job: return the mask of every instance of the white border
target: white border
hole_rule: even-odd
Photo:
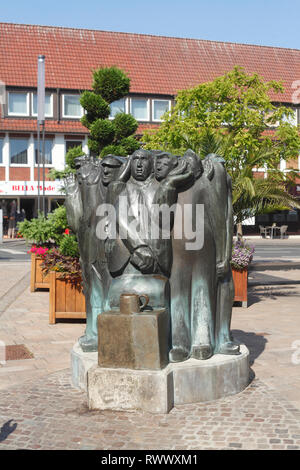
[[[50,102],[51,110],[51,114],[46,114],[45,112],[45,117],[53,118],[53,93],[46,93],[44,94],[50,96]],[[37,113],[34,113],[33,110],[33,98],[35,94],[37,97],[37,92],[32,92],[31,95],[31,115],[36,117],[37,115]]]
[[[84,115],[84,111],[82,106],[80,104],[81,112],[81,116],[77,116],[65,115],[65,97],[68,96],[75,96],[79,98],[80,98],[80,95],[67,93],[61,95],[62,97],[62,117],[68,119],[82,119],[80,118]]]
[[[82,149],[85,143],[85,140],[83,139],[78,139],[80,138],[76,139],[77,138],[70,139],[66,139],[64,136],[64,165],[66,165],[66,163],[65,159],[67,151],[66,148],[66,144],[68,141],[73,142],[78,141],[78,145],[81,144],[82,144]]]
[[[4,160],[4,152],[3,152],[5,141],[5,136],[0,136],[0,141],[2,141],[1,155],[2,161],[2,163],[0,160],[0,167],[4,167],[6,166]]]
[[[9,116],[26,116],[26,117],[30,115],[29,112],[29,92],[22,92],[10,91],[12,92],[8,92],[8,93],[7,112]],[[12,94],[26,95],[26,99],[27,113],[20,113],[10,112],[9,109],[9,95]]]
[[[29,135],[27,139],[22,137],[15,137],[9,138],[9,166],[12,167],[30,167],[29,158],[29,151],[30,137]],[[13,140],[27,140],[28,144],[27,145],[27,163],[12,163],[11,160],[11,141]]]
[[[162,122],[162,119],[154,119],[154,102],[162,101],[164,102],[168,102],[168,110],[165,112],[170,111],[171,107],[171,101],[166,99],[158,99],[154,98],[156,99],[152,99],[152,121],[155,122]]]
[[[131,97],[130,100],[130,109],[129,111],[132,116],[139,122],[149,122],[150,114],[150,100],[149,98],[139,97]],[[145,119],[139,119],[134,116],[132,112],[132,102],[133,100],[142,101],[142,100],[147,102],[147,118]]]
[[[54,166],[53,161],[53,153],[54,143],[54,139],[45,138],[45,141],[51,141],[52,143],[51,152],[51,156],[52,162],[51,164],[47,163],[45,163],[45,168],[51,168]],[[38,168],[38,164],[36,163],[35,152],[35,142],[37,142],[37,138],[33,138],[34,158],[34,168]],[[40,169],[43,165],[42,160],[40,163]],[[42,145],[42,140],[40,141],[41,145]]]
[[[124,97],[126,98],[120,98],[125,100],[125,109],[124,113],[127,114],[129,114],[129,101],[128,97]],[[114,116],[109,115],[108,119],[113,120],[114,118]],[[115,101],[119,101],[121,100],[117,100]]]

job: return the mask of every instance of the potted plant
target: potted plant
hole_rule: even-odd
[[[50,280],[49,275],[44,275],[41,265],[44,255],[48,249],[46,246],[38,246],[33,244],[30,250],[26,253],[31,253],[31,274],[30,291],[33,292],[37,290],[35,289],[42,288],[49,289],[49,284]]]
[[[75,319],[86,318],[85,298],[83,292],[82,286],[81,269],[79,259],[79,252],[76,237],[69,229],[66,229],[62,237],[58,247],[55,247],[47,251],[43,256],[43,260],[41,266],[45,274],[50,276],[49,321],[50,324],[55,324],[57,318],[70,318]]]
[[[235,292],[234,297],[234,301],[241,301],[243,307],[247,307],[247,293],[248,271],[248,267],[253,258],[254,250],[255,252],[254,246],[247,244],[245,240],[236,240],[233,244],[231,264],[233,277],[234,287]]]
[[[64,231],[67,227],[66,211],[64,206],[60,206],[51,213],[48,214],[47,217],[40,213],[38,217],[31,220],[26,220],[18,223],[18,232],[28,243],[32,243],[31,249],[27,252],[31,254],[31,283],[30,288],[32,293],[39,288],[49,288],[50,277],[42,272],[41,265],[45,253],[54,246],[58,245],[63,235]]]

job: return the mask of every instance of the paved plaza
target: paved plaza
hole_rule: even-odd
[[[167,415],[153,415],[141,412],[88,411],[85,394],[73,388],[70,381],[70,349],[85,327],[83,321],[61,321],[53,325],[48,325],[48,310],[49,294],[46,290],[30,293],[29,288],[30,263],[2,261],[0,268],[0,339],[8,345],[23,344],[35,355],[32,359],[8,361],[0,367],[0,449],[185,449],[300,449],[300,270],[251,272],[249,276],[249,308],[233,307],[232,334],[250,349],[252,380],[247,389],[240,394],[209,403],[177,406]]]

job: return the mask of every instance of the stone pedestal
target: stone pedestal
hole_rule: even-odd
[[[122,314],[117,310],[103,313],[98,316],[98,363],[101,368],[122,368],[136,370],[159,370],[164,368],[168,364],[169,336],[169,317],[168,313],[164,308],[151,311],[147,311],[129,314]]]
[[[87,372],[93,365],[97,365],[98,359],[98,352],[83,352],[78,342],[72,347],[71,353],[71,372],[72,384],[77,388],[87,391]]]
[[[168,413],[173,406],[173,390],[172,375],[169,374],[166,369],[158,371],[149,371],[124,369],[102,368],[95,366],[88,370],[88,405],[90,409],[106,410],[104,409],[126,411],[141,410],[156,413]]]
[[[142,410],[154,413],[167,413],[175,406],[179,404],[206,402],[238,393],[245,389],[249,383],[249,352],[245,345],[241,345],[241,355],[224,355],[218,354],[207,360],[201,361],[193,359],[180,363],[173,363],[161,370],[133,370],[121,368],[109,368],[99,367],[95,365],[88,370],[88,405],[90,409],[131,410]]]

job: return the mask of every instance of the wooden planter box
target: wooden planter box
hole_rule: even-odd
[[[57,319],[65,318],[70,319],[86,319],[86,310],[85,299],[80,282],[76,284],[69,281],[68,278],[62,278],[60,273],[53,271],[50,274],[50,284],[49,315],[49,324],[55,324]]]
[[[49,289],[50,285],[50,280],[49,275],[44,275],[42,270],[41,268],[42,258],[32,253],[31,256],[31,278],[30,291],[33,292],[37,290],[35,289],[42,288]]]
[[[248,270],[247,268],[242,270],[243,271],[236,270],[232,268],[233,279],[235,292],[234,299],[234,301],[241,301],[243,307],[247,307],[247,290],[248,274]]]

